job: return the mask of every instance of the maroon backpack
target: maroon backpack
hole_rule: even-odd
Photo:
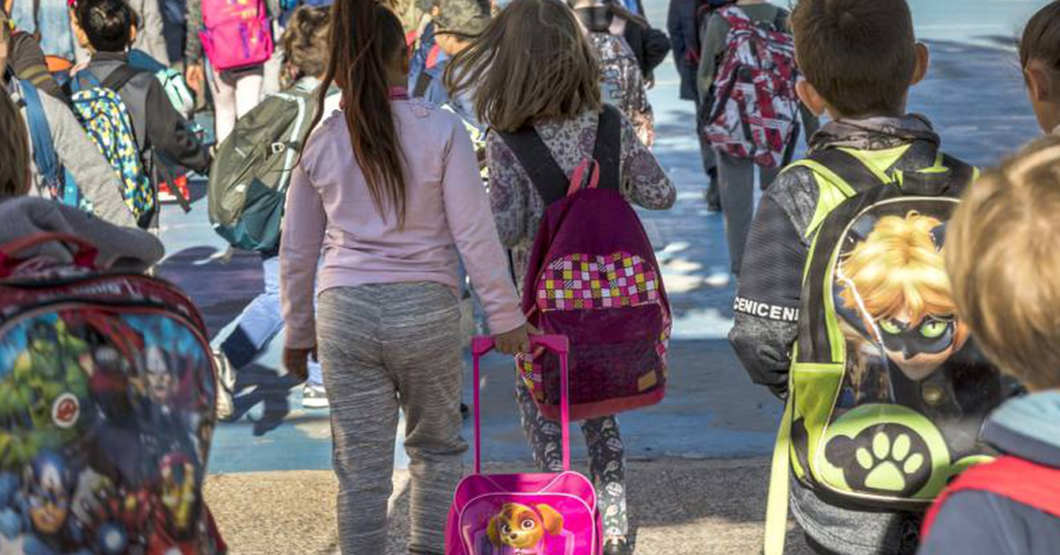
[[[717,94],[703,130],[704,135],[714,147],[737,159],[752,159],[760,166],[768,168],[784,167],[788,161],[798,135],[799,100],[796,91],[797,71],[793,36],[782,27],[787,14],[783,10],[771,26],[757,25],[739,6],[731,5],[717,11],[715,17],[723,17],[730,26],[725,53],[718,68],[715,87]]]
[[[570,408],[572,421],[596,418],[659,403],[664,397],[668,373],[666,358],[672,318],[654,251],[635,211],[620,193],[621,116],[616,109],[607,105],[601,115],[593,157],[583,162],[568,178],[532,126],[501,135],[520,161],[547,207],[535,239],[524,284],[522,307],[532,324],[546,334],[567,336],[570,341]],[[550,353],[538,352],[519,360],[520,373],[545,417],[559,419],[560,376],[558,359]]]

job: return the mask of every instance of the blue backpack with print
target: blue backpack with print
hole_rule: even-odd
[[[115,71],[102,83],[87,70],[79,72],[70,82],[72,109],[93,142],[118,174],[122,185],[121,192],[126,204],[144,228],[154,215],[157,196],[146,171],[128,110],[118,91],[141,71],[124,65]]]

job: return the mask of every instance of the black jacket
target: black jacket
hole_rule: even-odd
[[[919,552],[923,555],[1053,555],[1060,552],[1060,519],[1033,508],[995,494],[976,491],[965,491],[954,494],[945,502],[927,539]],[[1060,391],[1032,395],[1011,401],[993,414],[983,430],[983,438],[1003,452],[1045,466],[1060,469]]]
[[[172,105],[162,85],[152,73],[144,71],[137,75],[118,91],[129,112],[136,135],[137,143],[143,154],[153,150],[172,162],[203,174],[207,173],[211,162],[209,154],[191,130],[187,121]],[[95,53],[87,69],[102,83],[117,68],[127,65],[127,56],[123,53]]]

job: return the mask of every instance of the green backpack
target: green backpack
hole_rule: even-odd
[[[315,82],[303,80],[289,92],[271,95],[239,120],[230,136],[220,145],[211,168],[208,186],[208,209],[210,222],[217,233],[235,247],[246,250],[263,252],[275,249],[279,242],[285,195],[318,107]]]
[[[972,465],[989,460],[995,453],[978,439],[986,416],[1012,392],[1010,385],[978,351],[965,324],[956,315],[944,258],[945,232],[963,191],[978,175],[975,169],[940,153],[925,141],[886,151],[861,151],[843,148],[826,149],[792,165],[813,170],[820,189],[819,205],[806,236],[813,239],[804,275],[798,339],[792,354],[789,397],[775,452],[767,522],[766,555],[782,554],[789,492],[789,473],[821,497],[843,506],[914,512],[925,510],[953,477]],[[935,165],[915,171],[887,170],[915,149],[936,160]]]

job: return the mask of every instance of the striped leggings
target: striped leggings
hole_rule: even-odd
[[[343,555],[380,555],[386,551],[389,498],[391,494],[395,441],[400,407],[406,417],[405,448],[410,460],[410,500],[411,522],[410,553],[442,554],[444,550],[444,528],[453,492],[463,472],[462,457],[468,447],[461,436],[462,344],[458,301],[448,287],[432,283],[399,283],[329,289],[320,295],[318,310],[318,344],[331,411],[334,469],[339,482],[338,515],[339,544]]]

